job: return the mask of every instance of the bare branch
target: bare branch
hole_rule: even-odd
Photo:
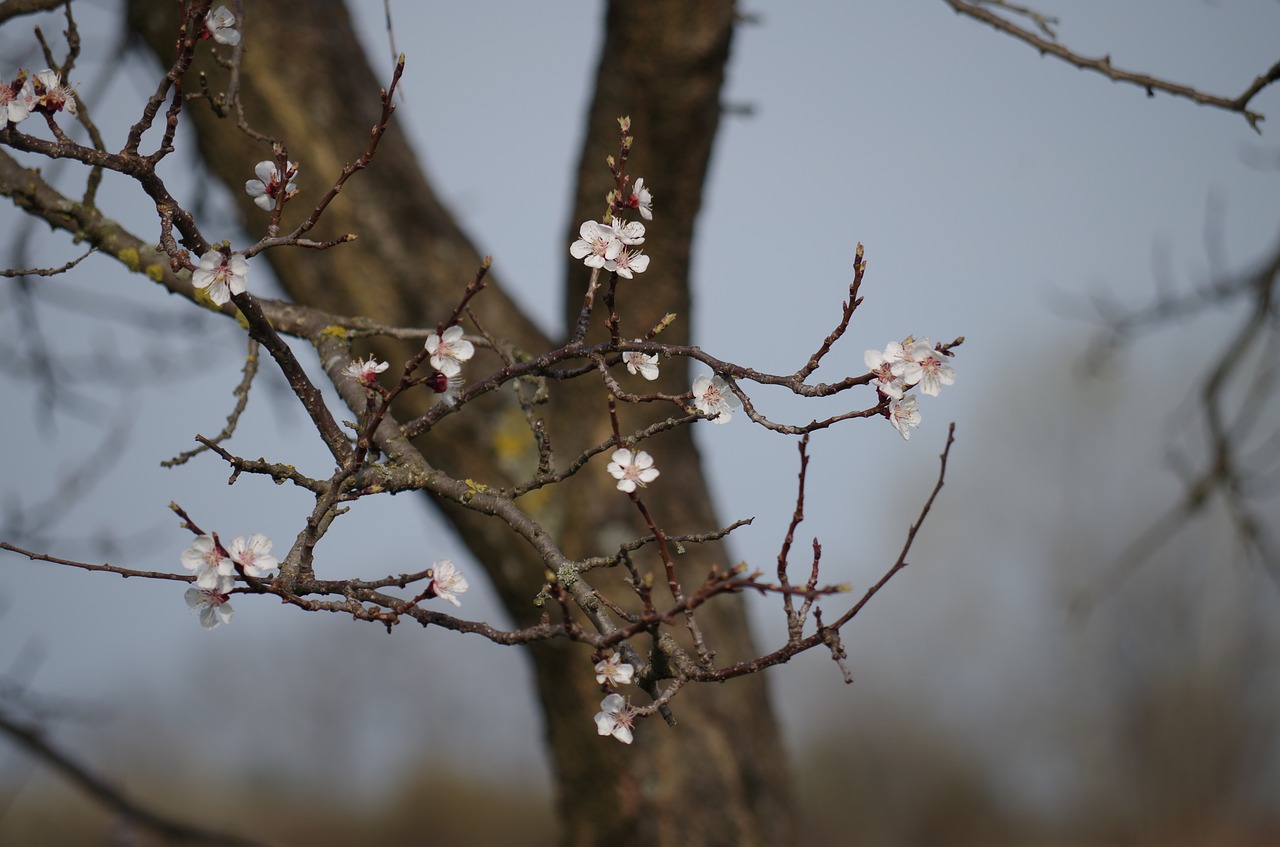
[[[81,791],[136,826],[163,838],[193,844],[226,845],[233,847],[260,847],[264,843],[241,836],[199,828],[145,808],[119,790],[106,779],[93,773],[84,765],[46,740],[38,730],[12,720],[0,709],[0,731],[33,756],[54,769]]]
[[[1150,97],[1157,91],[1188,99],[1200,105],[1206,105],[1242,114],[1252,128],[1261,135],[1259,124],[1265,116],[1247,109],[1253,97],[1270,84],[1280,79],[1280,61],[1254,80],[1239,96],[1232,98],[1204,93],[1190,87],[1145,74],[1128,71],[1113,67],[1109,55],[1098,58],[1085,57],[1046,37],[1019,26],[982,7],[976,2],[961,0],[943,0],[958,13],[983,22],[1035,48],[1042,54],[1050,54],[1078,68],[1099,73],[1114,81],[1136,85],[1146,90]],[[1000,2],[1000,6],[1021,12],[1029,11]]]

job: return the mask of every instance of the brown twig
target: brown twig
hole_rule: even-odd
[[[1261,135],[1259,124],[1265,117],[1261,114],[1247,110],[1248,104],[1264,88],[1280,79],[1280,61],[1256,78],[1239,96],[1232,98],[1204,93],[1190,87],[1145,74],[1128,71],[1113,67],[1109,54],[1098,58],[1085,57],[1048,38],[1012,23],[973,2],[962,0],[943,0],[956,12],[985,23],[1035,48],[1042,54],[1050,54],[1078,68],[1099,73],[1114,81],[1136,85],[1146,90],[1150,97],[1157,91],[1188,99],[1200,105],[1206,105],[1242,114],[1251,127]]]

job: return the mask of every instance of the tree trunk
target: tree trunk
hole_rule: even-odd
[[[645,721],[630,748],[596,735],[592,719],[602,696],[583,646],[562,642],[530,648],[557,787],[563,843],[571,845],[765,845],[790,843],[793,823],[787,768],[763,678],[750,677],[722,686],[688,686],[673,703],[677,726]],[[735,19],[730,0],[613,2],[581,159],[575,214],[566,224],[565,252],[581,221],[600,217],[609,185],[602,158],[617,148],[617,116],[630,115],[638,132],[631,170],[657,188],[660,218],[645,246],[655,260],[642,281],[618,291],[630,331],[640,335],[666,311],[681,317],[662,337],[685,342],[691,321],[688,270],[694,227],[719,116],[719,97]],[[393,325],[433,326],[449,313],[481,259],[433,193],[394,119],[371,168],[352,179],[324,218],[316,239],[357,232],[360,240],[328,251],[274,250],[264,254],[292,299],[337,313],[367,316]],[[363,151],[378,115],[377,90],[388,82],[373,77],[340,0],[280,3],[245,0],[241,95],[249,125],[283,142],[307,170],[296,208],[307,208],[325,189],[322,183]],[[495,485],[507,485],[526,477],[536,456],[531,438],[513,452],[509,432],[523,422],[509,398],[492,396],[487,412],[470,408],[449,426],[434,429],[416,445],[431,463],[451,473]],[[521,505],[553,533],[570,556],[607,554],[616,544],[604,530],[622,521],[638,535],[643,531],[628,500],[616,493],[603,473],[585,474]],[[444,511],[487,572],[512,618],[520,625],[535,623],[542,611],[531,602],[544,582],[544,565],[518,537],[493,520],[455,507]],[[662,456],[662,485],[656,518],[672,533],[704,531],[719,526],[688,426],[645,445]],[[251,221],[262,217],[241,188],[253,165],[272,152],[198,101],[186,107],[209,170],[230,187]],[[604,389],[596,381],[581,379],[554,387],[544,414],[559,458],[608,434]],[[473,306],[487,331],[534,353],[551,345],[493,278]],[[699,614],[719,663],[756,654],[740,598],[720,597]],[[174,4],[130,0],[131,25],[164,62],[172,53],[177,22]],[[678,559],[681,573],[697,583],[713,563],[728,564],[721,544],[693,545]],[[576,315],[587,278],[576,262],[565,279],[565,312]],[[228,75],[202,51],[199,65],[215,91],[226,90]],[[669,362],[659,384],[661,390],[687,391],[688,376]],[[400,362],[416,351],[384,342],[375,348],[382,358]],[[288,32],[288,48],[272,49],[273,34]],[[408,405],[397,410],[402,420],[425,410]],[[498,364],[478,356],[471,373]],[[325,575],[322,546],[316,570]]]

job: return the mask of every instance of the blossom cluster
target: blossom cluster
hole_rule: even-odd
[[[233,610],[229,603],[237,572],[252,579],[266,577],[279,567],[279,561],[271,554],[272,542],[265,534],[254,533],[247,539],[237,535],[226,548],[212,536],[200,534],[180,556],[181,565],[195,574],[195,584],[186,590],[184,598],[189,608],[198,609],[201,625],[208,630],[232,620]],[[457,607],[461,605],[458,596],[469,590],[468,581],[449,559],[437,560],[428,573],[431,579],[425,596],[441,598]],[[629,666],[624,666],[629,670],[623,682],[630,681]]]
[[[594,718],[599,736],[611,736],[626,744],[631,744],[633,740],[632,727],[637,714],[633,707],[619,694],[615,692],[607,695],[601,702],[601,711],[596,714]],[[634,667],[628,663],[622,662],[620,654],[615,651],[609,657],[595,665],[597,683],[611,688],[620,685],[630,684],[634,676]]]
[[[0,123],[19,124],[35,112],[51,115],[64,110],[73,117],[78,113],[74,93],[69,86],[62,84],[60,75],[52,69],[43,69],[33,74],[25,69],[20,69],[15,79],[10,83],[0,82]]]
[[[891,400],[887,410],[887,417],[905,440],[910,438],[910,429],[919,427],[921,418],[917,408],[917,396],[905,393],[911,388],[918,386],[922,394],[936,397],[944,385],[952,385],[955,381],[955,370],[944,360],[946,355],[928,340],[909,336],[901,342],[889,342],[883,351],[874,349],[866,350],[864,357],[865,364],[876,377],[875,383],[879,392]]]
[[[617,481],[617,489],[631,494],[656,479],[660,474],[651,455],[644,451],[636,451],[626,448],[619,448],[613,452],[606,469]],[[717,424],[727,423],[740,403],[725,380],[718,376],[701,375],[693,381],[692,390],[695,409]],[[635,352],[629,359],[625,352],[623,360],[632,373],[640,372],[648,379],[655,379],[657,375],[657,354],[647,355]]]
[[[628,279],[646,270],[651,259],[640,250],[630,249],[645,243],[645,225],[637,221],[626,222],[615,216],[604,222],[590,220],[581,224],[578,239],[570,245],[570,255],[582,260],[588,268],[600,268]],[[637,210],[643,219],[652,220],[652,194],[643,184],[645,180],[641,178],[636,180],[633,192],[627,195],[621,205]]]
[[[245,536],[236,536],[226,548],[209,535],[199,535],[180,557],[182,566],[195,573],[195,585],[185,592],[185,601],[190,608],[199,609],[201,625],[210,629],[231,620],[233,611],[228,602],[237,570],[249,577],[263,577],[280,565],[271,553],[272,541],[262,533],[253,533],[246,542]]]

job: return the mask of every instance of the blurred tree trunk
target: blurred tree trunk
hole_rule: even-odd
[[[754,676],[725,686],[687,688],[673,704],[678,726],[646,721],[631,748],[596,735],[592,717],[601,699],[584,646],[561,643],[531,648],[549,753],[555,775],[563,842],[570,845],[761,845],[790,843],[794,825],[785,759],[763,679]],[[681,316],[664,338],[683,343],[691,326],[689,268],[696,218],[720,112],[719,98],[735,19],[732,0],[619,2],[608,6],[605,43],[583,144],[574,214],[566,224],[565,252],[581,221],[600,217],[609,180],[602,158],[618,148],[617,116],[631,115],[638,135],[631,170],[660,191],[659,221],[651,228],[645,251],[655,258],[642,283],[620,292],[631,330],[638,334],[670,310]],[[481,260],[430,187],[394,118],[372,167],[349,182],[315,234],[319,239],[355,231],[359,241],[330,251],[276,250],[265,254],[291,298],[338,313],[366,316],[395,325],[433,326],[447,315]],[[364,151],[378,113],[377,90],[388,83],[372,73],[340,0],[280,3],[245,0],[241,93],[249,125],[283,142],[304,168],[299,209],[315,202],[341,167]],[[447,471],[499,486],[526,477],[536,457],[522,420],[510,398],[494,397],[484,414],[461,415],[466,425],[435,429],[418,445],[429,461]],[[617,524],[641,532],[630,504],[601,472],[520,502],[576,556],[606,552],[616,543]],[[541,612],[531,602],[544,581],[543,565],[513,532],[475,513],[446,507],[448,517],[484,567],[516,624],[533,624]],[[685,427],[660,441],[663,476],[658,518],[670,532],[704,531],[719,525],[690,431]],[[255,164],[271,153],[199,101],[186,109],[209,171],[230,188],[249,220],[263,219],[241,187]],[[544,413],[559,458],[608,435],[605,393],[599,383],[584,379],[555,387]],[[504,281],[491,279],[491,285],[473,305],[486,330],[532,352],[552,344],[504,293]],[[740,598],[722,598],[704,612],[703,625],[719,662],[730,662],[756,653]],[[130,26],[163,62],[173,53],[176,5],[129,0]],[[684,552],[679,568],[695,581],[728,555],[721,545],[703,545]],[[565,278],[565,313],[576,314],[588,277],[575,262]],[[226,90],[228,75],[203,52],[197,70],[207,73],[214,92]],[[663,368],[662,390],[686,391],[688,376],[672,363]],[[414,351],[381,343],[378,354],[400,362]],[[408,405],[398,410],[403,420],[424,410]],[[473,373],[498,363],[491,359],[473,364]],[[497,113],[494,126],[479,131],[507,131]],[[325,577],[322,547],[316,572]]]

